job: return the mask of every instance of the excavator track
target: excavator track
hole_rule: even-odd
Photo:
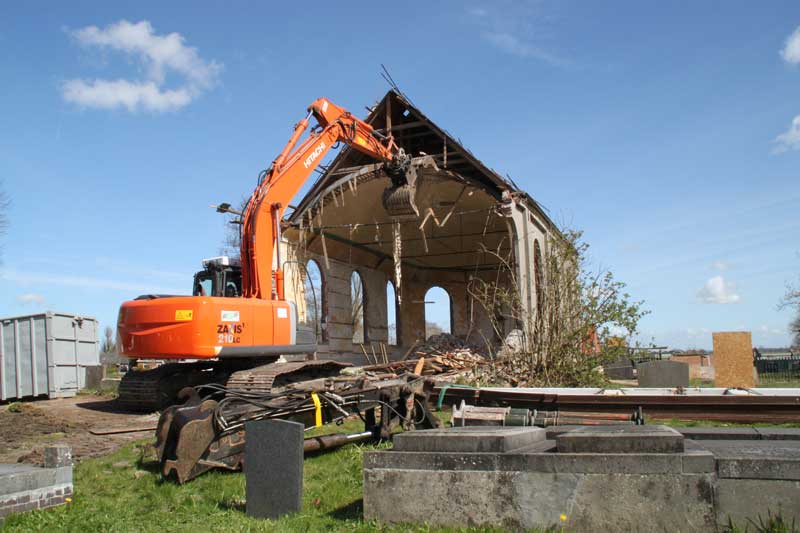
[[[125,410],[147,412],[159,411],[177,402],[178,393],[182,388],[216,382],[224,382],[231,370],[226,371],[211,362],[197,362],[193,363],[168,363],[151,370],[127,372],[121,380],[118,390],[117,405]]]
[[[168,363],[151,370],[141,371],[130,371],[121,380],[118,391],[117,405],[124,410],[147,412],[159,411],[179,402],[178,393],[185,387],[193,387],[205,384],[218,383],[237,390],[266,393],[296,382],[338,375],[341,369],[350,365],[334,361],[269,362],[254,360],[247,360],[234,363],[207,362],[185,363]]]
[[[342,368],[349,366],[348,364],[335,361],[321,360],[313,361],[287,362],[283,363],[279,362],[273,363],[235,372],[229,377],[226,384],[227,388],[248,392],[267,393],[277,390],[290,384],[296,382],[338,375]]]

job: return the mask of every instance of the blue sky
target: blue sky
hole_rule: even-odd
[[[223,220],[207,205],[238,199],[252,190],[258,172],[269,164],[310,102],[323,94],[360,115],[388,89],[378,73],[383,62],[413,102],[499,172],[506,173],[541,202],[555,221],[584,229],[596,264],[611,269],[652,312],[641,324],[643,340],[683,347],[711,347],[710,331],[752,329],[756,345],[786,345],[789,312],[775,310],[786,283],[797,279],[800,268],[800,118],[800,55],[800,2],[702,2],[541,2],[407,2],[401,9],[373,2],[277,4],[257,3],[139,2],[127,5],[107,2],[0,3],[0,181],[12,201],[0,275],[0,317],[54,309],[95,316],[113,326],[119,302],[145,292],[186,292],[201,258],[216,255],[223,237]]]

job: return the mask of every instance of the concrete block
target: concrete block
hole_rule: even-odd
[[[691,427],[687,428],[676,428],[686,439],[701,440],[756,440],[760,439],[760,435],[756,428],[736,428],[714,427]]]
[[[637,368],[638,379],[640,387],[664,387],[668,388],[677,387],[689,387],[689,367],[687,363],[672,361],[650,361],[638,365]]]
[[[417,431],[398,434],[393,439],[394,449],[399,451],[454,452],[495,452],[504,453],[531,445],[545,440],[546,433],[544,429],[533,427],[493,427],[469,426]]]
[[[718,482],[718,496],[717,503],[718,523],[727,525],[729,519],[741,530],[752,528],[751,520],[758,524],[759,515],[766,522],[769,514],[775,515],[779,513],[791,524],[793,520],[800,524],[800,481],[782,480],[736,479],[720,478]]]
[[[768,458],[758,459],[741,457],[743,458],[717,458],[717,470],[720,478],[786,480],[800,480],[800,459],[790,459]]]
[[[303,450],[304,426],[298,423],[280,420],[259,420],[245,423],[246,440],[245,448],[246,512],[251,517],[276,519],[287,514],[300,511],[302,506]]]
[[[555,439],[559,435],[579,428],[584,426],[576,425],[560,425],[558,426],[549,426],[545,428],[546,432],[546,439]]]
[[[531,470],[542,471],[553,471],[559,473],[601,474],[651,475],[666,474],[681,474],[683,470],[682,455],[677,453],[673,454],[661,453],[560,453],[544,454],[527,456]]]
[[[72,462],[71,449],[69,446],[60,445],[56,446],[48,446],[44,448],[44,467],[47,468],[72,467]]]
[[[63,467],[59,467],[54,469],[55,473],[55,485],[61,485],[65,484],[72,485],[73,481],[73,466]]]
[[[541,453],[510,453],[416,452],[394,451],[366,452],[364,456],[364,468],[387,469],[411,469],[419,471],[434,471],[438,470],[459,471],[533,471],[545,473],[567,473],[600,474],[620,473],[633,475],[654,474],[681,474],[684,470],[681,454],[598,454],[580,453],[570,454],[545,452]]]
[[[705,441],[704,446],[715,455],[717,463],[717,473],[720,478],[746,479],[787,480],[800,480],[800,441],[780,440],[768,440],[764,441]]]
[[[713,453],[703,450],[693,450],[684,452],[681,456],[683,472],[686,473],[711,473],[715,472],[716,466],[716,462]]]
[[[630,359],[624,358],[604,366],[603,367],[604,375],[610,379],[632,380],[635,379],[633,365]]]
[[[367,520],[375,519],[385,523],[425,523],[443,526],[498,526],[514,530],[536,528],[565,527],[570,531],[682,531],[713,530],[715,520],[713,474],[667,474],[648,476],[619,474],[609,475],[591,475],[558,473],[491,471],[471,471],[467,472],[364,469],[364,515]],[[562,513],[568,518],[565,522],[559,518]],[[396,497],[416,494],[421,497]]]
[[[684,437],[676,430],[667,426],[586,426],[562,434],[556,437],[558,452],[563,453],[679,453],[684,451]]]
[[[4,495],[34,490],[54,485],[56,481],[56,473],[55,469],[48,469],[33,467],[24,467],[16,471],[7,471],[4,475],[0,469],[0,495]],[[5,466],[17,466],[15,465],[2,465]]]
[[[800,428],[754,428],[762,440],[800,440]]]

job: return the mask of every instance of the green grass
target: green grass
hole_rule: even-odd
[[[760,379],[760,380],[757,386],[765,388],[800,388],[800,379],[780,380]]]
[[[763,427],[786,428],[800,428],[800,423],[759,423],[749,424],[730,422],[708,421],[691,421],[676,419],[667,419],[669,420],[658,419],[654,419],[647,421],[647,425],[660,424],[667,425],[673,427]]]
[[[56,531],[100,531],[107,532],[148,531],[428,531],[500,531],[493,529],[446,529],[422,525],[384,526],[363,520],[362,501],[362,457],[365,450],[385,448],[390,444],[366,445],[349,445],[333,452],[307,458],[304,467],[303,507],[300,513],[275,521],[252,519],[244,514],[245,481],[243,473],[212,471],[184,485],[162,480],[149,441],[144,440],[129,444],[113,454],[101,458],[84,460],[75,467],[75,492],[71,503],[57,508],[10,516],[0,528],[3,532]],[[328,428],[326,432],[357,432],[363,427],[359,421],[350,421],[341,426]],[[741,426],[734,424],[684,422],[674,419],[666,423],[677,427],[692,426]],[[438,416],[446,422],[449,418],[449,412],[439,412]],[[782,427],[800,427],[800,424],[783,424]]]
[[[424,525],[385,527],[363,520],[362,505],[362,455],[365,450],[384,448],[390,444],[366,445],[349,445],[333,452],[306,458],[304,469],[303,512],[275,521],[252,519],[244,513],[245,479],[241,472],[209,472],[182,486],[162,480],[148,440],[128,444],[113,454],[101,458],[84,460],[75,467],[73,501],[66,506],[7,517],[2,529],[8,531],[206,531],[461,531],[432,528]],[[330,430],[334,432],[360,431],[363,425],[355,420]],[[471,531],[494,531],[488,528]]]

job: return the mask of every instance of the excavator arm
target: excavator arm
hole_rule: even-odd
[[[393,183],[407,169],[410,159],[392,140],[380,134],[368,124],[322,97],[309,106],[307,116],[295,125],[292,137],[274,161],[261,182],[253,193],[243,217],[241,253],[243,272],[242,288],[244,297],[284,300],[283,274],[279,254],[277,264],[272,265],[280,237],[280,222],[286,207],[330,149],[338,143],[343,142],[361,152],[387,164],[386,170],[392,177]],[[311,117],[317,120],[318,126],[312,129],[308,138],[298,145],[299,139],[308,128]]]
[[[383,203],[390,215],[405,211],[416,213],[413,198],[416,174],[410,158],[389,138],[383,136],[368,124],[323,97],[309,105],[307,116],[295,125],[293,134],[253,192],[243,216],[241,253],[242,298],[228,298],[205,296],[154,297],[126,302],[121,306],[118,321],[118,336],[122,355],[141,359],[231,359],[277,357],[281,355],[311,353],[316,348],[298,337],[293,302],[285,301],[283,275],[279,248],[281,220],[286,207],[330,149],[342,142],[382,163],[392,184],[384,194]],[[309,130],[312,117],[318,124]],[[307,130],[310,135],[301,140]]]

